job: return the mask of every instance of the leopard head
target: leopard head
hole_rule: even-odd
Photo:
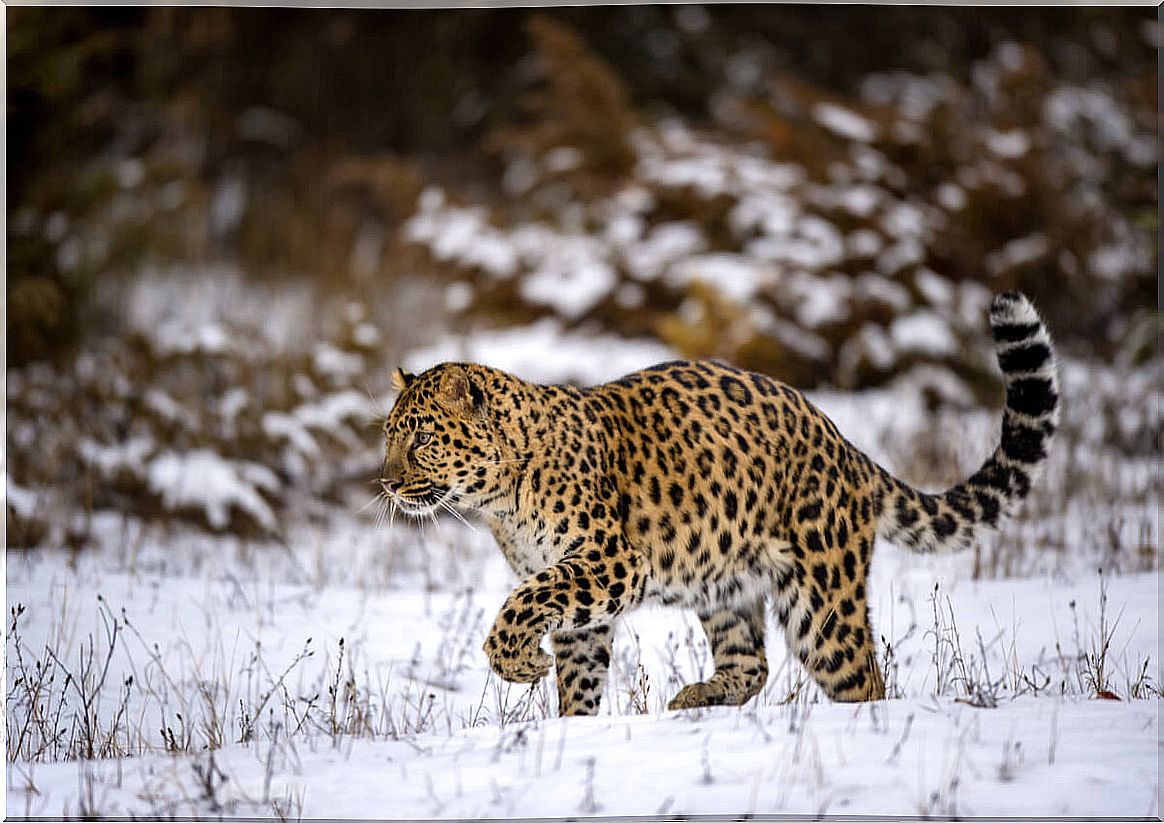
[[[415,376],[398,369],[392,378],[399,395],[383,427],[385,439],[385,457],[379,481],[386,496],[400,511],[415,517],[424,517],[440,509],[473,509],[495,496],[511,462],[509,450],[490,419],[486,399],[479,382],[464,365],[444,363]]]

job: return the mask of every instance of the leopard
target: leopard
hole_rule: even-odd
[[[830,701],[881,701],[887,695],[870,619],[868,581],[871,557],[878,538],[923,555],[965,551],[999,527],[1029,494],[1047,459],[1060,414],[1056,357],[1046,326],[1029,298],[1015,291],[993,297],[988,318],[1005,389],[1000,441],[972,476],[941,494],[922,492],[893,476],[843,436],[835,424],[800,391],[776,379],[717,361],[679,360],[652,366],[598,386],[542,385],[481,364],[447,361],[416,374],[398,368],[391,377],[398,394],[383,426],[385,448],[379,483],[394,507],[416,518],[448,510],[484,520],[519,583],[503,602],[482,646],[493,673],[512,683],[536,684],[554,668],[560,716],[596,715],[610,669],[615,628],[626,613],[649,603],[692,610],[702,625],[714,667],[705,680],[684,685],[666,705],[669,710],[742,705],[762,691],[769,675],[764,636],[773,611],[789,651]]]

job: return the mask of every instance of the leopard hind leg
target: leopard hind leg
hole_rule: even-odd
[[[830,699],[842,702],[854,702],[884,699],[885,689],[875,650],[875,641],[869,617],[866,586],[866,570],[872,542],[872,529],[865,529],[828,552],[805,553],[783,577],[783,586],[778,587],[776,598],[779,620],[783,624],[789,649],[801,662]]]
[[[765,624],[765,601],[761,598],[735,607],[705,611],[699,614],[702,626],[710,644],[716,669],[708,680],[687,685],[668,703],[668,710],[718,705],[741,705],[762,690],[767,680],[768,670],[764,644]]]

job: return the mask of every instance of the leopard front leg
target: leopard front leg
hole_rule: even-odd
[[[768,672],[764,646],[764,600],[760,600],[734,609],[724,609],[700,614],[700,618],[713,653],[715,671],[707,681],[687,685],[668,703],[669,710],[718,705],[741,705],[760,691],[766,683]]]
[[[595,624],[589,628],[576,631],[560,631],[553,633],[551,639],[556,669],[560,716],[593,715],[597,713],[604,685],[608,676],[614,631],[612,624]]]
[[[523,582],[507,599],[500,611],[483,646],[493,670],[505,680],[523,683],[534,682],[549,672],[551,660],[540,648],[542,638],[549,632],[560,630],[573,631],[611,622],[641,598],[643,586],[642,560],[619,535],[612,535],[607,540],[591,542],[592,547],[572,554]]]

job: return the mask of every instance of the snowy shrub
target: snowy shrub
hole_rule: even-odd
[[[984,314],[992,292],[1023,287],[1043,306],[1060,340],[1084,333],[1091,352],[1110,356],[1128,309],[1147,294],[1156,257],[1150,231],[1135,219],[1137,204],[1154,209],[1151,193],[1140,187],[1157,161],[1148,123],[1112,93],[1069,85],[1054,76],[1031,49],[1006,42],[974,65],[968,86],[950,77],[887,72],[866,75],[857,97],[848,100],[788,77],[774,77],[765,93],[735,96],[740,111],[709,128],[672,117],[632,126],[629,115],[611,118],[627,130],[604,137],[609,145],[628,146],[633,162],[592,169],[581,126],[593,113],[563,90],[533,110],[518,132],[527,138],[504,141],[509,165],[498,197],[470,204],[448,188],[429,187],[400,231],[403,247],[423,249],[456,286],[448,310],[475,325],[516,325],[551,316],[570,326],[591,322],[620,335],[654,334],[686,356],[715,356],[804,385],[828,383],[849,387],[882,384],[923,364],[966,382],[974,402],[993,396],[996,386]],[[582,55],[581,44],[554,26],[553,45]],[[561,82],[555,62],[541,59],[542,78],[553,88]],[[1080,318],[1071,294],[1094,294],[1088,319]],[[606,96],[615,101],[614,76],[596,71]],[[543,58],[550,41],[535,27],[534,52]],[[1118,197],[1103,181],[1114,175],[1125,182]],[[1109,341],[1093,335],[1096,325],[1109,328]]]
[[[54,368],[45,364],[8,372],[8,501],[11,546],[37,543],[49,534],[42,510],[51,504],[61,512],[110,508],[143,518],[177,518],[214,532],[276,536],[283,533],[282,513],[295,495],[331,496],[347,480],[372,476],[375,464],[374,427],[368,425],[379,412],[363,388],[369,367],[368,348],[376,344],[378,330],[358,313],[336,325],[335,336],[298,353],[278,346],[234,319],[192,325],[186,317],[139,330],[132,337],[101,337],[71,361]]]

